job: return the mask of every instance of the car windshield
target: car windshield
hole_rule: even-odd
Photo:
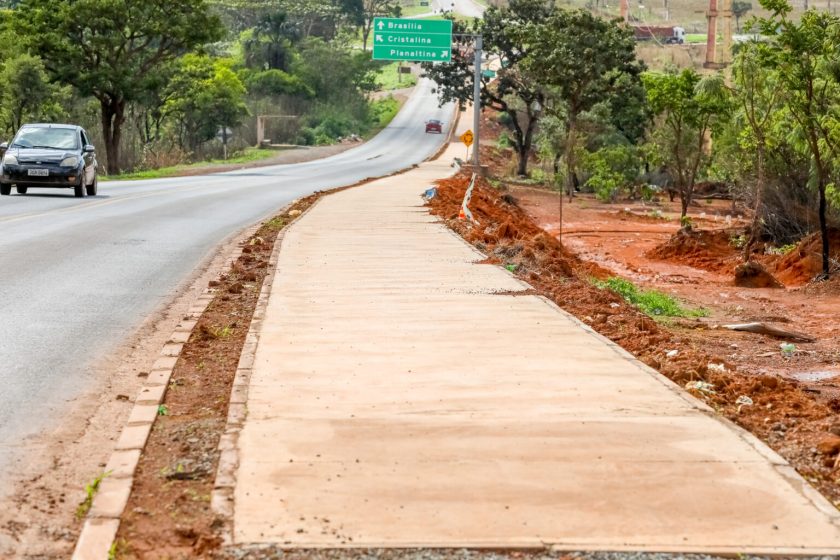
[[[22,148],[40,148],[66,150],[71,150],[78,149],[78,139],[75,129],[61,128],[24,127],[20,130],[11,147]]]

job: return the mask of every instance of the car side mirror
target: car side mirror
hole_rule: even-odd
[[[84,146],[83,151],[86,153],[91,153],[95,152],[95,148],[94,145],[89,144]]]

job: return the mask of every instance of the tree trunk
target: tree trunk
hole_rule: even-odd
[[[826,191],[826,182],[820,177],[819,188],[819,214],[820,228],[822,240],[822,261],[823,275],[824,279],[828,279],[830,272],[830,249],[826,214],[827,210]]]
[[[101,115],[103,138],[105,143],[106,157],[106,167],[108,174],[113,175],[119,174],[121,170],[120,161],[120,149],[122,126],[125,121],[125,100],[105,96],[100,99],[101,109]]]
[[[823,279],[828,279],[830,272],[830,251],[827,221],[827,215],[826,186],[829,181],[828,174],[823,163],[819,146],[818,140],[815,135],[812,135],[810,144],[815,161],[818,177],[819,205],[819,215],[820,229],[822,241],[822,275]]]
[[[363,52],[367,52],[367,45],[370,34],[373,24],[373,20],[370,20],[370,22],[366,22],[363,26],[362,32],[363,34]]]
[[[751,262],[751,251],[753,246],[758,238],[761,215],[761,209],[763,202],[764,178],[764,170],[765,148],[762,140],[759,139],[757,150],[757,171],[756,198],[754,206],[754,216],[744,246],[743,258],[745,262]]]
[[[529,157],[533,142],[533,135],[536,123],[537,123],[537,116],[531,113],[530,108],[526,114],[528,122],[522,138],[521,146],[518,146],[518,155],[519,159],[518,166],[518,174],[521,176],[527,176],[527,170],[529,161]]]
[[[566,165],[566,187],[570,202],[572,201],[574,189],[574,150],[576,139],[576,115],[570,115],[567,127],[567,131],[566,144],[564,154]]]

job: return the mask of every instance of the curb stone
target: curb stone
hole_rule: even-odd
[[[234,496],[236,481],[236,472],[239,462],[238,439],[247,415],[247,401],[251,376],[259,340],[259,334],[268,305],[270,295],[276,274],[280,251],[286,234],[294,223],[309,213],[320,202],[320,198],[301,214],[297,216],[281,230],[275,239],[267,270],[243,346],[231,390],[229,409],[226,425],[218,446],[220,456],[213,490],[211,496],[211,508],[221,521],[219,532],[222,538],[222,546],[233,545],[233,534]],[[292,203],[287,209],[296,204]]]
[[[135,401],[133,407],[105,469],[106,476],[102,481],[82,528],[71,560],[106,560],[109,556],[119,528],[121,516],[129,499],[137,466],[164,397],[172,374],[185,342],[189,339],[199,319],[214,298],[214,292],[209,288],[205,288],[201,295],[196,298],[163,347]],[[221,266],[222,274],[226,273],[242,254],[242,248],[237,246]],[[262,221],[242,231],[240,239],[247,239],[254,235],[262,225]]]

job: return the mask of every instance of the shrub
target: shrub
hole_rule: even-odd
[[[602,148],[596,151],[585,154],[583,161],[584,170],[590,175],[585,185],[593,189],[598,199],[607,202],[614,202],[623,191],[638,178],[641,161],[637,148],[630,145],[615,145]]]

